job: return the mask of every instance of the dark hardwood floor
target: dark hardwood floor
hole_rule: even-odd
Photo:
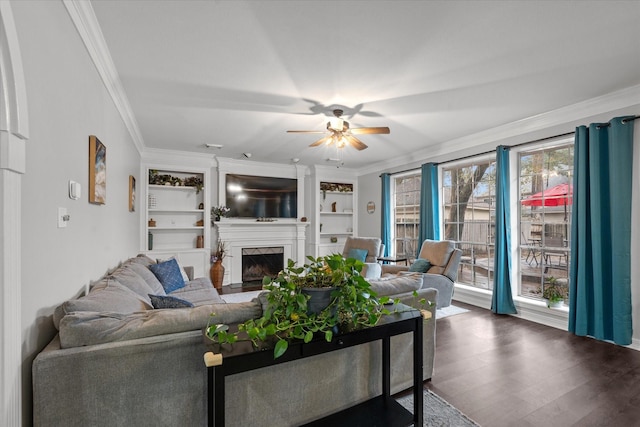
[[[490,311],[454,301],[457,306],[468,308],[470,312],[437,320],[435,369],[432,381],[425,383],[425,387],[432,390],[484,427],[505,426],[640,426],[640,352],[588,338],[578,337],[567,332],[505,315],[494,315]]]

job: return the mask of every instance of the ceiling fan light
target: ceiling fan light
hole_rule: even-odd
[[[344,126],[344,122],[341,118],[337,117],[329,119],[329,128],[334,130],[337,131],[342,131]]]

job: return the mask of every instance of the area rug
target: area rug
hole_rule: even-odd
[[[446,401],[434,393],[425,388],[423,396],[423,427],[480,427],[477,423],[465,415]],[[413,394],[399,398],[396,401],[408,410],[413,412]]]
[[[439,309],[436,310],[436,319],[441,319],[446,317],[464,313],[468,312],[469,310],[452,305],[449,305],[449,306]]]

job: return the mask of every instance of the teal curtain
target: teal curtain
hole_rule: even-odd
[[[421,170],[420,216],[420,220],[416,258],[418,256],[423,241],[427,239],[437,240],[440,236],[439,223],[439,198],[438,169],[436,163],[427,163],[422,165]]]
[[[606,124],[591,124],[588,128],[582,125],[576,129],[574,168],[570,277],[570,302],[569,331],[581,336],[590,336],[602,340],[609,340],[621,345],[630,345],[632,337],[632,319],[630,258],[633,138],[633,118],[619,117]]]
[[[496,211],[494,268],[492,306],[492,312],[499,314],[513,314],[517,312],[512,297],[510,275],[512,265],[510,235],[510,211],[509,156],[509,148],[504,146],[498,146],[496,150]]]
[[[382,186],[381,227],[381,240],[384,245],[384,251],[383,256],[389,256],[391,245],[391,229],[392,225],[391,208],[391,198],[390,177],[390,173],[383,173],[381,176]]]

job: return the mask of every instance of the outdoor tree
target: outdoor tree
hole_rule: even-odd
[[[487,180],[485,174],[493,162],[486,162],[486,163],[454,169],[449,170],[450,175],[451,189],[448,203],[450,206],[445,228],[445,239],[452,240],[459,240],[464,228],[464,220],[469,202],[477,186],[482,182]]]

